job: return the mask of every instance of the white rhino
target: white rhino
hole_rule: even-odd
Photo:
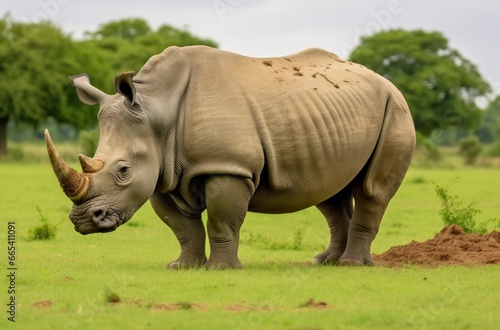
[[[83,234],[112,231],[130,219],[136,210],[149,199],[156,213],[174,232],[180,244],[180,256],[167,266],[174,268],[201,266],[220,269],[243,267],[238,258],[239,231],[247,212],[276,213],[293,212],[315,205],[327,219],[331,237],[329,246],[312,260],[316,264],[373,265],[370,248],[388,204],[400,185],[410,163],[415,144],[415,131],[409,108],[400,92],[386,79],[359,64],[343,61],[336,55],[320,49],[309,49],[291,56],[271,58],[252,58],[202,46],[171,47],[151,58],[135,76],[130,71],[119,75],[115,79],[116,95],[108,95],[92,86],[86,74],[70,77],[81,101],[90,105],[99,104],[100,141],[94,158],[79,155],[83,173],[78,173],[64,162],[55,149],[46,130],[46,141],[53,169],[64,191],[74,204],[69,216],[77,231]],[[205,252],[206,232],[200,216],[206,208],[208,216],[207,225],[210,253],[208,261]]]

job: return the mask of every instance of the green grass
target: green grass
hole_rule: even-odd
[[[71,204],[63,194],[48,164],[0,164],[1,192],[1,217],[4,228],[0,228],[0,242],[4,242],[4,256],[7,251],[7,221],[15,221],[17,233],[17,312],[16,327],[22,329],[186,329],[198,327],[205,329],[233,328],[240,329],[400,329],[493,329],[499,324],[498,301],[500,294],[500,267],[445,267],[430,269],[409,266],[398,269],[366,268],[312,267],[305,264],[329,242],[327,224],[316,209],[285,215],[249,214],[242,228],[240,254],[245,269],[236,271],[166,270],[165,265],[178,256],[179,248],[174,236],[147,204],[134,216],[130,223],[112,233],[83,236],[75,232],[67,217]],[[500,194],[500,171],[494,168],[482,169],[463,168],[454,170],[412,168],[398,193],[390,205],[372,249],[373,253],[380,253],[392,246],[429,239],[443,227],[439,214],[440,204],[435,194],[433,181],[439,184],[447,184],[460,177],[453,186],[453,193],[468,201],[476,201],[484,219],[498,217]],[[36,205],[52,224],[57,225],[57,236],[54,240],[28,241],[28,230],[41,221]],[[2,276],[0,291],[3,304],[7,302],[7,276]],[[310,299],[327,303],[324,307],[301,307]],[[0,327],[9,325],[5,312]],[[3,267],[5,275],[7,258]]]

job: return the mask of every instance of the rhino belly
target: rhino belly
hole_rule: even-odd
[[[248,210],[251,212],[276,214],[294,212],[316,205],[336,194],[349,184],[364,167],[360,166],[357,168],[351,168],[349,172],[338,176],[331,176],[326,173],[316,172],[313,170],[308,174],[304,174],[300,177],[290,178],[287,185],[278,187],[273,186],[264,178],[259,185],[250,201]]]

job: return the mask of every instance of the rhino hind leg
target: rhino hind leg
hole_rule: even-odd
[[[208,217],[207,226],[207,230],[210,246],[210,256],[207,265],[207,269],[221,269],[242,268],[242,264],[238,258],[239,234],[241,226],[246,215],[250,199],[254,192],[254,186],[252,180],[233,176],[213,176],[207,179],[205,187],[205,200]]]
[[[355,205],[349,229],[346,249],[339,261],[339,265],[343,266],[358,265],[375,265],[370,252],[371,244],[377,233],[383,216],[390,201],[400,186],[407,171],[412,157],[415,145],[415,133],[412,120],[408,109],[405,105],[404,100],[400,102],[390,99],[378,143],[366,169],[362,171],[354,181],[353,194]],[[397,97],[401,97],[398,92]]]
[[[153,208],[162,221],[166,223],[171,228],[179,242],[181,249],[180,255],[176,260],[169,263],[167,268],[172,269],[180,269],[185,268],[200,267],[206,264],[207,260],[205,252],[205,248],[206,234],[204,226],[201,219],[201,214],[193,217],[187,217],[179,211],[174,201],[167,195],[154,193],[150,200]]]
[[[340,258],[343,254],[347,245],[348,231],[353,212],[353,207],[352,186],[349,185],[334,196],[316,206],[325,217],[330,231],[330,243],[326,250],[314,257],[313,262],[314,265],[318,265],[337,264]]]
[[[378,232],[382,217],[389,202],[365,195],[362,190],[361,184],[356,184],[353,190],[354,192],[355,208],[354,206],[353,214],[348,231],[346,248],[339,260],[338,264],[341,266],[359,266],[363,265],[370,266],[375,265],[370,252],[372,242]]]

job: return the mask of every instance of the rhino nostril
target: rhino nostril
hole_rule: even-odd
[[[104,210],[100,209],[97,209],[92,212],[93,216],[93,218],[92,219],[95,224],[98,224],[105,219],[106,215],[106,213]]]

